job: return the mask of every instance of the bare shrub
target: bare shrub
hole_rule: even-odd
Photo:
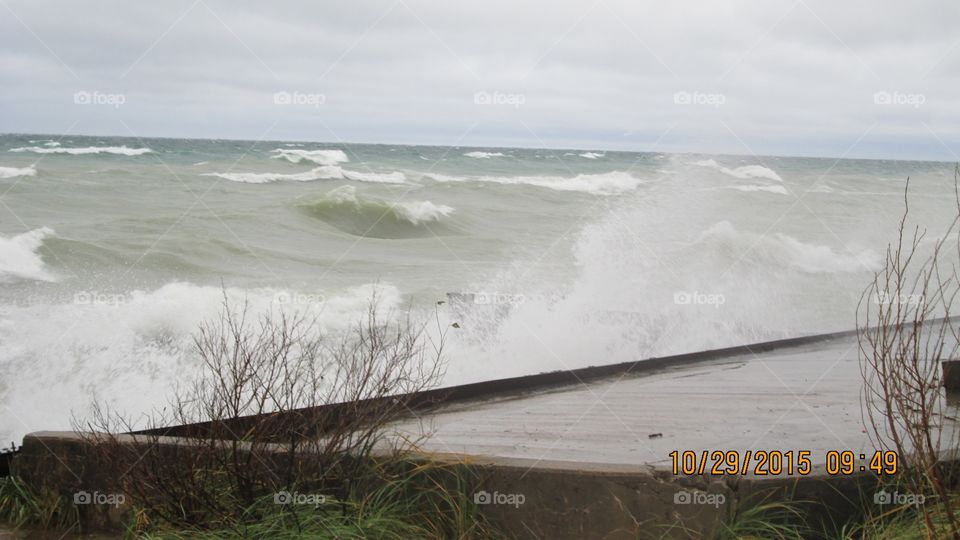
[[[74,425],[94,450],[91,459],[123,475],[109,475],[110,488],[125,492],[135,507],[147,508],[152,518],[179,525],[221,526],[258,520],[257,504],[271,504],[284,493],[311,493],[324,498],[323,508],[307,507],[309,511],[337,511],[366,467],[386,424],[405,414],[416,393],[437,385],[443,376],[443,330],[437,343],[430,340],[424,325],[412,324],[409,315],[384,323],[374,296],[364,318],[339,337],[324,336],[315,319],[299,313],[271,313],[255,317],[246,302],[235,309],[224,296],[220,317],[202,323],[193,344],[202,365],[195,381],[177,390],[168,408],[154,413],[139,424],[96,403],[91,419]],[[283,510],[297,513],[297,505],[288,505]]]
[[[907,224],[909,213],[909,179],[904,192],[904,211],[899,223],[897,243],[888,245],[884,266],[864,292],[859,305],[857,327],[864,387],[865,421],[872,429],[871,436],[879,449],[897,451],[903,472],[900,479],[908,488],[941,503],[923,505],[920,509],[927,531],[935,536],[946,527],[953,538],[960,538],[960,529],[949,494],[950,480],[940,463],[943,456],[957,452],[957,441],[952,426],[947,426],[946,401],[942,386],[941,361],[957,358],[958,344],[956,330],[949,319],[960,288],[957,271],[958,255],[956,234],[960,220],[960,197],[957,198],[957,214],[942,236],[928,240],[933,245],[928,251],[923,248],[927,230]],[[955,187],[958,182],[960,170],[955,170]]]

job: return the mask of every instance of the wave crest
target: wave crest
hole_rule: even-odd
[[[732,185],[727,188],[745,192],[766,192],[784,195],[789,195],[789,193],[785,187],[781,185]]]
[[[46,226],[9,238],[0,237],[0,282],[22,279],[53,282],[57,279],[47,268],[41,257],[37,252],[47,237],[53,236],[55,232]]]
[[[722,221],[715,224],[702,233],[699,240],[717,245],[732,253],[746,253],[780,266],[788,266],[806,273],[849,273],[878,270],[881,266],[881,257],[871,249],[848,253],[837,252],[828,246],[803,242],[789,235],[778,233],[766,236],[752,233],[740,232],[729,221]]]
[[[101,153],[132,156],[136,156],[153,152],[151,148],[130,148],[125,145],[121,146],[99,147],[82,147],[72,148],[55,146],[53,147],[23,147],[11,149],[10,152],[29,152],[41,154],[67,154],[72,155],[101,154]]]
[[[392,239],[422,237],[448,231],[441,221],[455,211],[452,207],[427,201],[409,201],[391,202],[357,196],[356,187],[347,185],[334,189],[318,199],[299,204],[302,211],[344,232],[357,236]]]
[[[562,191],[578,192],[601,195],[611,195],[623,193],[635,190],[643,181],[625,172],[614,171],[609,173],[591,174],[580,174],[574,177],[540,176],[515,176],[511,177],[485,176],[468,177],[464,176],[453,176],[430,173],[424,176],[438,182],[483,182],[513,185],[528,185]]]
[[[24,168],[4,167],[0,167],[0,179],[12,178],[22,176],[35,176],[37,172],[33,165]]]
[[[307,161],[324,166],[331,166],[350,161],[345,152],[341,150],[306,150],[300,149],[282,148],[271,151],[276,154],[270,157],[276,159],[285,159],[292,163],[299,163],[303,161]]]
[[[694,162],[697,166],[712,168],[730,176],[741,179],[762,178],[782,182],[782,178],[773,170],[763,166],[757,165],[749,165],[737,167],[732,169],[721,165],[712,159]]]
[[[299,173],[276,173],[272,172],[262,173],[204,173],[200,175],[218,177],[236,182],[258,184],[282,181],[309,181],[335,179],[375,183],[401,184],[406,182],[406,176],[401,172],[397,171],[389,173],[361,172],[346,170],[338,166],[320,166],[311,170]]]

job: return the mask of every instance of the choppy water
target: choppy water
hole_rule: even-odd
[[[189,337],[199,321],[218,312],[222,283],[233,298],[248,298],[256,310],[299,309],[315,311],[330,328],[356,319],[375,289],[385,306],[429,312],[448,292],[477,294],[440,307],[442,319],[461,323],[450,342],[448,382],[453,383],[614,362],[853,327],[856,302],[894,234],[906,176],[912,177],[912,214],[936,231],[953,215],[953,165],[941,163],[548,150],[85,137],[52,138],[34,135],[0,136],[0,407],[0,440],[11,440],[29,431],[67,427],[71,410],[81,414],[93,393],[131,411],[142,410],[163,402],[172,383],[189,376],[196,361],[189,353]]]

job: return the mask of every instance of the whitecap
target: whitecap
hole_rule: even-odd
[[[130,148],[124,145],[118,147],[114,146],[104,147],[82,147],[76,148],[58,147],[22,147],[9,150],[12,152],[31,152],[41,154],[65,154],[74,155],[97,154],[104,153],[131,156],[136,156],[152,152],[154,151],[149,148]]]
[[[732,169],[721,165],[712,159],[694,162],[695,165],[716,169],[730,176],[742,179],[757,178],[763,178],[772,180],[782,182],[782,178],[777,173],[771,169],[760,165],[749,165],[737,167]]]
[[[428,200],[420,201],[407,201],[391,202],[360,198],[356,195],[356,187],[347,185],[335,189],[327,193],[323,200],[341,204],[346,203],[352,204],[358,212],[362,210],[373,210],[375,215],[385,209],[391,210],[400,218],[405,220],[414,225],[418,225],[425,222],[438,221],[442,218],[448,216],[454,212],[454,208],[443,204],[436,204]]]
[[[53,282],[57,278],[50,272],[37,252],[46,238],[55,234],[53,230],[47,227],[43,227],[9,238],[0,237],[0,281],[11,281],[15,279],[22,279]]]
[[[785,187],[781,185],[735,185],[733,186],[728,186],[728,189],[733,189],[746,192],[766,192],[785,195],[789,195],[789,193]]]
[[[602,153],[590,152],[586,152],[579,154],[579,156],[588,159],[596,159],[601,158],[605,156],[606,155]]]
[[[505,154],[500,152],[491,152],[477,151],[473,151],[464,154],[464,156],[473,158],[482,159],[487,159],[493,157],[505,157]]]
[[[398,184],[405,183],[407,177],[401,172],[397,171],[389,173],[361,172],[346,170],[338,166],[321,166],[308,171],[297,173],[277,173],[273,172],[257,173],[246,172],[242,173],[235,173],[231,172],[223,173],[216,172],[203,174],[200,176],[213,176],[237,182],[259,184],[280,181],[308,181],[332,179],[340,179],[364,182]]]
[[[0,167],[0,179],[4,179],[25,176],[35,176],[37,172],[35,168],[32,165],[25,168],[4,167]]]
[[[311,162],[323,166],[331,166],[349,161],[348,157],[344,151],[340,150],[332,150],[328,149],[312,150],[282,148],[272,150],[276,155],[270,156],[275,159],[285,159],[292,163],[299,163],[303,161]]]
[[[838,252],[829,246],[803,242],[791,236],[780,233],[765,235],[738,231],[729,221],[722,221],[713,225],[702,233],[698,242],[717,244],[727,247],[729,252],[749,254],[777,265],[789,266],[806,273],[847,273],[879,270],[881,266],[881,258],[874,250],[866,249],[855,252]]]
[[[561,191],[579,192],[602,195],[618,194],[635,190],[643,181],[625,172],[614,171],[609,173],[589,174],[581,174],[574,177],[540,176],[515,176],[511,177],[489,176],[478,176],[474,177],[445,175],[433,173],[427,173],[426,177],[438,182],[482,182],[512,185],[529,185]]]

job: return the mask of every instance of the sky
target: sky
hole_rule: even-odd
[[[0,0],[0,132],[479,146],[504,146],[960,161],[960,4],[954,1],[872,2],[855,0],[677,1],[596,0],[583,2],[362,0],[314,2],[238,2],[203,0],[151,2]]]

